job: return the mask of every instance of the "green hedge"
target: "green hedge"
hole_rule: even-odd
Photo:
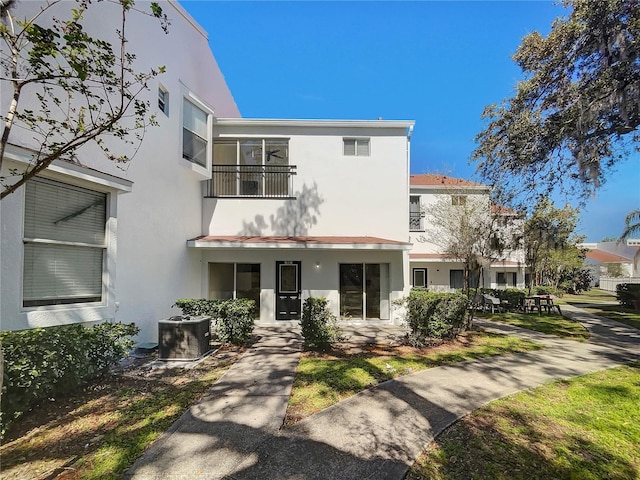
[[[342,335],[335,315],[330,312],[327,305],[327,299],[322,297],[318,298],[311,297],[306,299],[303,305],[302,315],[300,325],[305,347],[314,349],[323,350],[330,348],[334,344],[342,340]]]
[[[130,337],[137,334],[139,330],[134,324],[110,323],[104,323],[89,327],[84,327],[79,324],[18,331],[0,332],[0,340],[4,354],[4,365],[1,402],[0,407],[1,431],[3,435],[11,422],[38,402],[48,398],[53,398],[66,394],[91,380],[108,372],[111,367],[118,364],[130,351],[135,343]]]
[[[508,301],[510,305],[519,305],[524,303],[524,299],[528,294],[527,290],[524,289],[509,288],[505,289],[481,289],[481,293],[488,294],[499,299]]]
[[[560,291],[552,286],[535,286],[534,289],[533,293],[536,295],[553,295],[561,297],[562,295],[562,291]]]
[[[635,308],[635,301],[640,300],[640,284],[621,283],[616,286],[616,297],[622,306],[629,308]]]
[[[224,343],[241,344],[247,342],[251,337],[254,327],[254,314],[256,306],[254,300],[242,299],[221,300],[197,299],[178,299],[174,305],[181,309],[183,315],[196,316],[206,315],[212,317],[213,333]]]
[[[427,343],[429,339],[445,339],[454,337],[468,327],[470,319],[468,311],[470,301],[466,296],[459,293],[435,293],[424,290],[412,290],[409,296],[402,301],[406,308],[405,319],[412,332],[412,342],[417,343]]]

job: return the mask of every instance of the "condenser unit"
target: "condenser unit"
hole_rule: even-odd
[[[194,360],[199,358],[206,354],[210,349],[210,317],[206,316],[196,317],[178,316],[159,321],[158,332],[158,358],[162,360]]]

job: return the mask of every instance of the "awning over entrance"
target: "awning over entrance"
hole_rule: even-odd
[[[189,248],[230,248],[247,248],[264,249],[268,248],[313,249],[360,250],[408,250],[412,247],[411,243],[366,236],[201,236],[186,241]]]

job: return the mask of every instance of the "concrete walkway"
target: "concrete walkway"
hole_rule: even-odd
[[[640,359],[640,331],[609,320],[593,316],[571,306],[563,306],[563,313],[587,326],[593,334],[588,343],[565,340],[504,325],[482,322],[484,326],[544,343],[546,348],[541,351],[503,356],[430,369],[387,382],[341,402],[283,431],[279,431],[300,350],[300,337],[290,331],[263,331],[263,339],[226,373],[206,397],[188,412],[130,469],[125,478],[152,479],[401,479],[417,456],[442,430],[459,418],[495,399],[557,379],[576,376]]]

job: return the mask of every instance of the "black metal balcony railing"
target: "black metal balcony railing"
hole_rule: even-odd
[[[212,179],[208,181],[205,196],[210,197],[239,197],[272,198],[293,197],[293,177],[295,173],[296,166],[290,165],[263,165],[251,166],[231,164],[223,165],[218,164],[212,166]]]
[[[424,221],[423,223],[424,215],[422,212],[409,212],[409,225],[410,231],[424,231]]]

